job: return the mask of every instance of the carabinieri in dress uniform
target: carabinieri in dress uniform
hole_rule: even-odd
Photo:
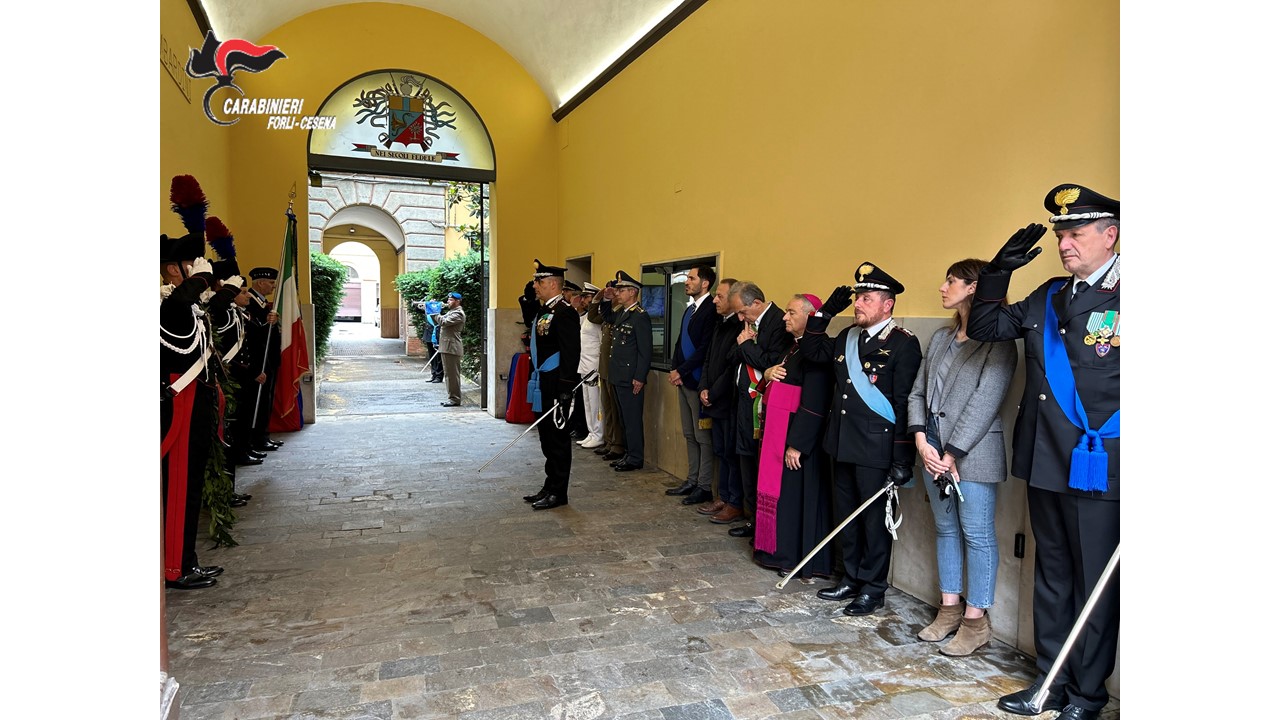
[[[189,233],[177,238],[160,235],[160,272],[166,284],[161,287],[160,322],[160,370],[162,493],[164,504],[163,574],[167,589],[197,589],[213,586],[223,568],[199,566],[195,545],[206,468],[217,419],[216,390],[209,366],[213,352],[210,325],[200,304],[212,296],[212,267],[205,257],[204,229],[207,201],[196,179],[188,175],[174,177],[171,187],[171,200]]]
[[[535,413],[540,416],[555,406],[555,411],[537,425],[542,450],[546,459],[544,484],[538,493],[523,497],[536,511],[567,505],[572,456],[568,422],[572,409],[572,400],[578,381],[577,370],[580,359],[580,330],[578,314],[563,298],[564,268],[544,265],[535,258],[534,291],[541,304],[532,317],[530,348],[533,366],[528,387],[528,399]]]
[[[1026,715],[1059,708],[1063,718],[1090,720],[1098,718],[1109,697],[1104,684],[1115,668],[1119,622],[1119,577],[1112,578],[1095,606],[1041,708],[1031,702],[1065,643],[1066,638],[1119,544],[1120,522],[1120,258],[1114,250],[1119,234],[1119,202],[1078,184],[1062,184],[1050,190],[1045,198],[1063,267],[1072,276],[1051,278],[1021,302],[1002,307],[1013,271],[1028,264],[1041,250],[1035,247],[1046,227],[1034,223],[1016,232],[979,276],[968,329],[969,337],[986,342],[1023,338],[1026,363],[1025,387],[1013,438],[1013,475],[1028,481],[1027,502],[1036,543],[1033,615],[1039,676],[1030,688],[1002,697],[998,704],[1004,711]]]
[[[849,305],[850,288],[842,285],[808,322],[808,328],[800,343],[800,353],[812,361],[834,363],[836,385],[823,447],[834,460],[834,494],[836,519],[844,518],[891,481],[901,486],[911,479],[917,450],[907,432],[909,395],[924,355],[917,337],[897,324],[892,315],[897,295],[905,291],[901,283],[869,261],[858,267],[852,292],[856,293],[854,325],[841,331],[834,340],[825,334],[831,318]],[[831,600],[853,599],[843,610],[846,615],[868,615],[884,605],[893,540],[880,512],[865,511],[842,530],[840,536],[844,575],[842,584],[818,592],[820,598]]]

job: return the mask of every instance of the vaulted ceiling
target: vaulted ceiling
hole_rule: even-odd
[[[553,109],[557,110],[655,26],[681,6],[682,0],[389,0],[401,4],[415,6],[453,18],[484,35],[509,52],[541,86]],[[359,3],[354,0],[199,0],[217,37],[256,41],[269,31],[293,19],[322,8]]]

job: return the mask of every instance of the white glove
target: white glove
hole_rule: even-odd
[[[212,267],[210,261],[203,257],[199,257],[194,260],[189,271],[191,276],[203,273],[212,273]]]
[[[199,301],[202,303],[207,303],[211,300],[215,293],[212,289],[207,289],[202,291],[199,297]]]
[[[172,293],[175,289],[175,286],[172,284],[165,284],[160,287],[161,300],[167,299]]]
[[[232,286],[238,288],[242,288],[244,284],[244,279],[238,275],[234,275],[221,281],[224,286]]]

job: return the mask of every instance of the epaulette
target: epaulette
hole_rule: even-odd
[[[910,337],[914,337],[914,333],[908,329],[904,327],[899,325],[895,325],[892,330],[901,332],[905,334]]]

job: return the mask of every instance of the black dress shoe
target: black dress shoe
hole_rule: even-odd
[[[245,454],[246,456],[254,459],[263,460],[267,457],[267,453],[263,451],[249,450]]]
[[[229,502],[229,506],[234,508],[243,507],[248,504],[246,500],[233,496]]]
[[[1059,694],[1055,695],[1051,692],[1046,698],[1043,707],[1038,709],[1033,706],[1033,699],[1040,688],[1040,682],[1037,683],[1023,690],[1001,697],[997,704],[1000,709],[1009,713],[1027,716],[1034,716],[1049,710],[1062,710],[1065,704],[1063,696]]]
[[[860,616],[867,615],[884,606],[884,600],[883,596],[875,597],[865,594],[861,594],[844,608],[843,613],[848,616]]]
[[[523,501],[531,503],[535,503],[546,497],[549,493],[544,489],[535,494],[523,496]]]
[[[545,497],[532,504],[532,509],[537,510],[542,510],[554,508],[568,504],[567,499],[561,497],[553,494],[547,494]]]
[[[180,577],[176,580],[165,580],[165,587],[171,589],[180,589],[185,590],[206,588],[215,585],[217,581],[211,577],[207,577],[194,572]]]
[[[246,501],[250,500],[253,496],[251,494],[235,493],[233,491],[232,496],[235,498],[240,499]]]
[[[817,596],[821,599],[832,601],[845,601],[859,594],[857,588],[844,584],[817,591]]]
[[[610,452],[607,446],[603,446],[594,450],[594,454],[602,456],[607,454]]]
[[[264,459],[252,456],[246,455],[236,459],[235,464],[238,465],[259,465],[263,464],[263,460]]]
[[[713,500],[713,494],[707,490],[696,490],[681,500],[681,505],[699,505]]]
[[[727,532],[729,536],[742,538],[743,537],[754,537],[754,521],[749,521],[741,525],[731,529]]]
[[[251,451],[259,453],[273,452],[279,449],[279,445],[274,445],[269,442],[252,447]]]
[[[625,461],[619,461],[614,467],[615,472],[627,472],[642,469],[642,465],[633,464]]]
[[[272,439],[268,439],[265,444],[268,445],[273,446],[277,448],[281,447],[284,443],[280,441]]]
[[[1073,704],[1069,704],[1059,713],[1058,718],[1062,720],[1098,720],[1100,714],[1100,710],[1088,710]]]
[[[603,455],[603,459],[607,461],[615,461],[620,459],[624,457],[624,453],[616,452],[609,452]]]
[[[441,407],[455,407],[460,406],[461,402],[450,402],[446,401],[441,403]]]
[[[220,575],[225,571],[221,566],[196,566],[193,570],[193,574],[199,575],[210,578],[216,577]]]
[[[683,484],[675,488],[670,488],[664,491],[667,496],[686,496],[693,492],[698,487],[696,482],[686,480]]]

